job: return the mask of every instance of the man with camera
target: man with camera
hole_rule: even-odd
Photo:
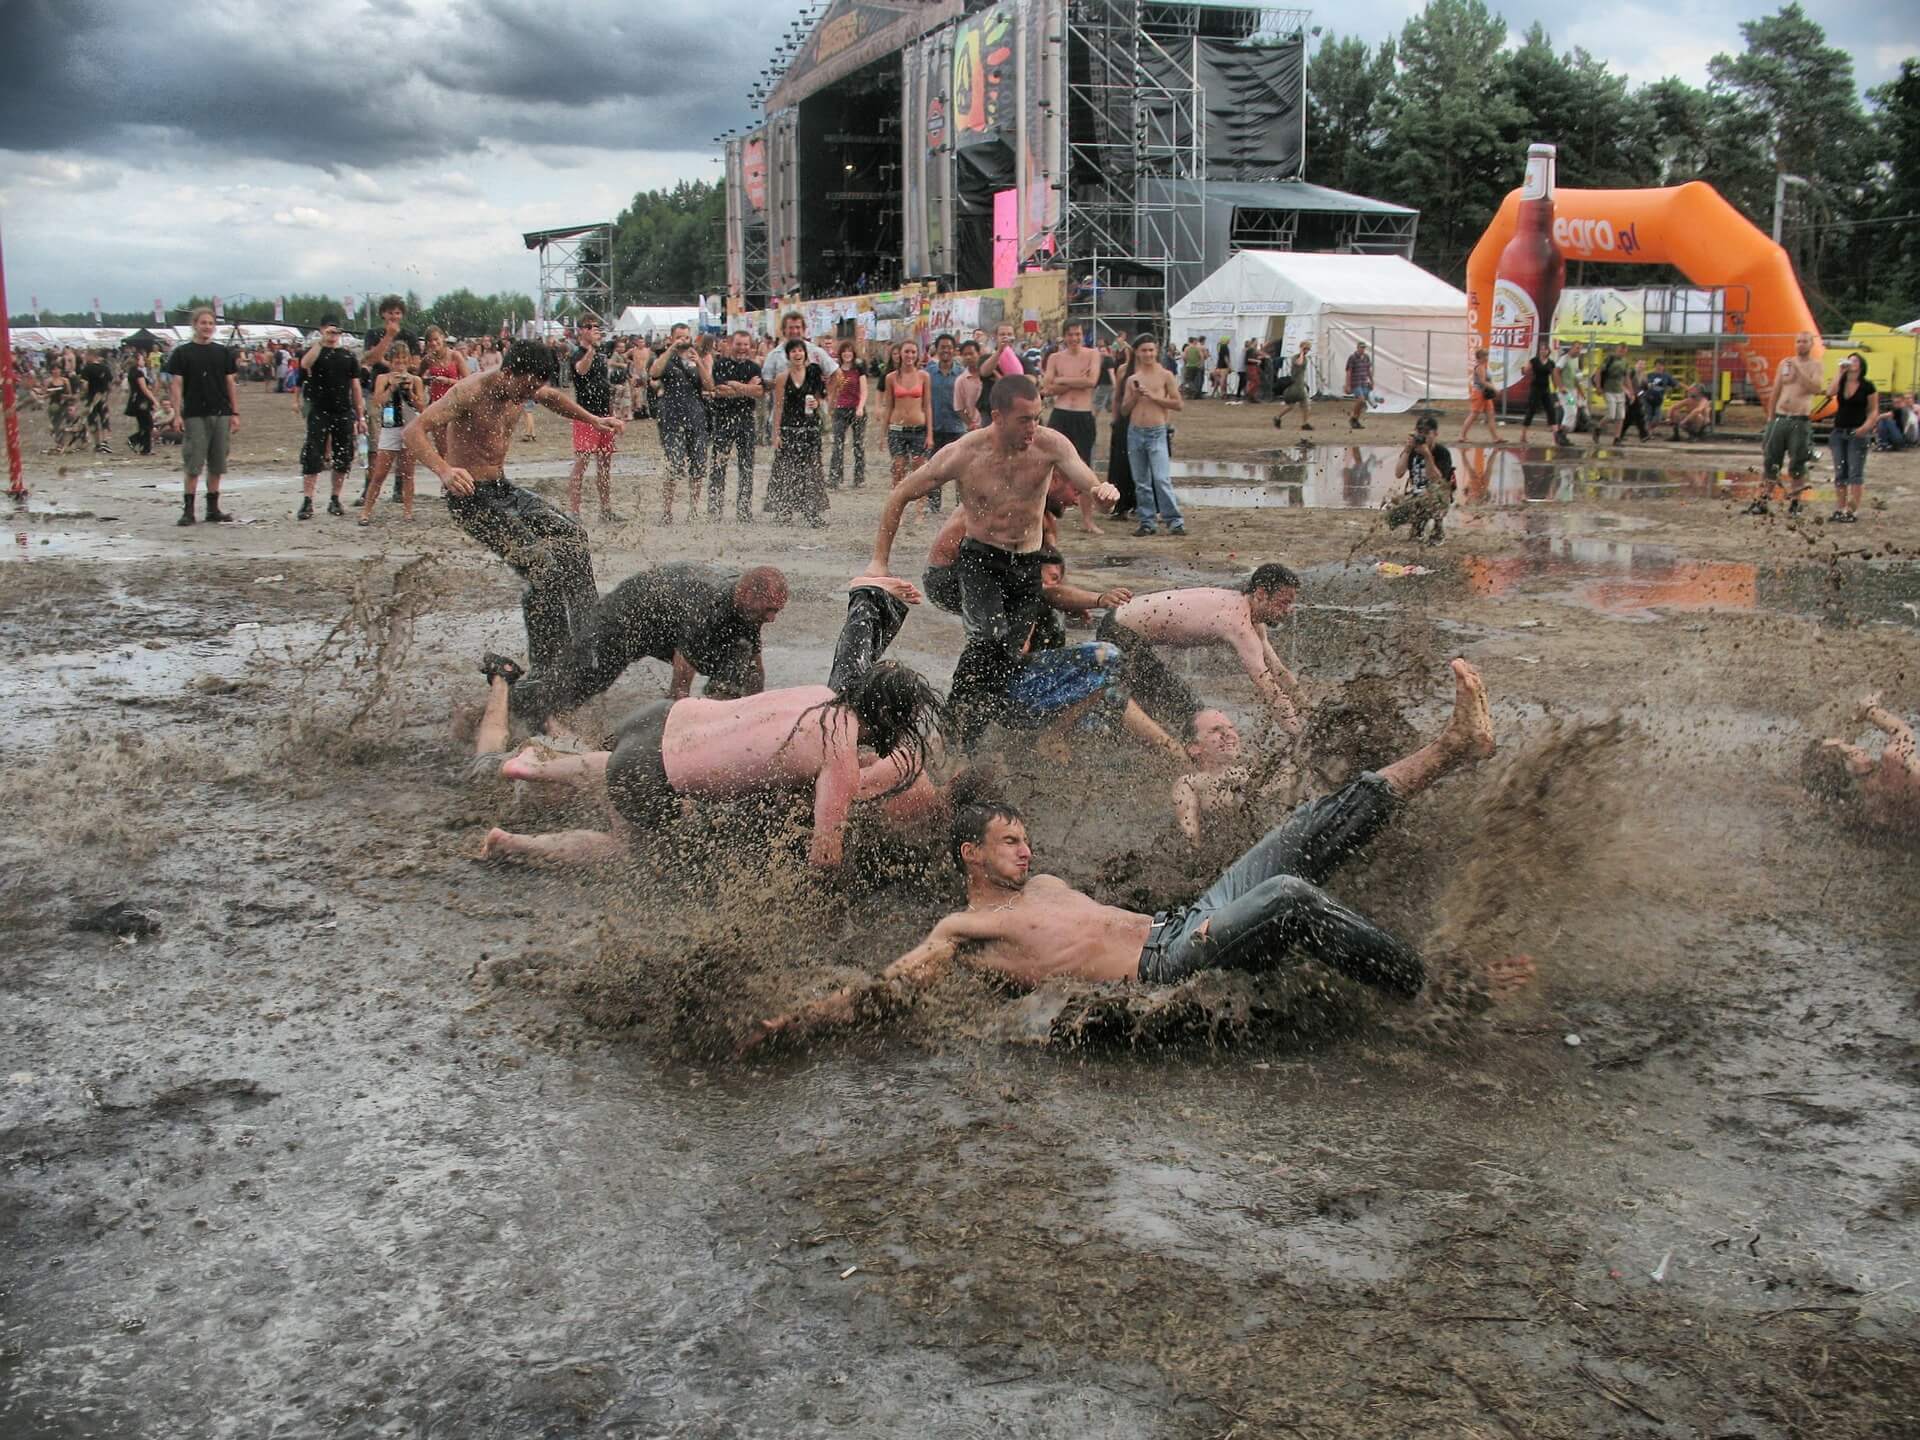
[[[1407,481],[1403,493],[1388,504],[1385,519],[1390,530],[1408,524],[1411,538],[1425,538],[1429,545],[1443,542],[1443,519],[1454,494],[1454,466],[1449,449],[1437,440],[1439,418],[1429,412],[1418,419],[1396,462],[1395,475]]]
[[[697,486],[705,479],[709,440],[706,399],[713,387],[710,359],[703,347],[697,348],[689,327],[683,323],[672,326],[667,346],[652,363],[651,376],[659,385],[658,407],[660,432],[666,467],[660,524],[670,525],[677,476],[685,478],[690,509],[696,502]]]

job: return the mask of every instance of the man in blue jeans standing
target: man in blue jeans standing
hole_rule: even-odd
[[[1187,533],[1170,477],[1169,423],[1173,414],[1185,407],[1174,373],[1159,364],[1159,347],[1154,337],[1143,335],[1136,340],[1132,367],[1119,403],[1120,415],[1128,421],[1127,448],[1136,490],[1136,510],[1140,523],[1134,534],[1138,537],[1155,535],[1157,521],[1165,520],[1170,535],[1183,536]]]
[[[933,349],[934,361],[926,367],[930,402],[933,439],[929,455],[934,454],[961,438],[971,429],[955,402],[955,383],[968,369],[957,357],[955,338],[945,332],[936,338]],[[934,513],[940,511],[941,493],[936,489],[928,499]]]

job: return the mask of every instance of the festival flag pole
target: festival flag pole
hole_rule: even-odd
[[[0,410],[4,415],[4,427],[9,479],[8,495],[18,503],[26,500],[29,492],[23,481],[23,464],[16,404],[16,378],[5,290],[4,259],[0,254]]]

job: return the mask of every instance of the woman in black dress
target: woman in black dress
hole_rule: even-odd
[[[809,362],[806,342],[795,338],[784,348],[789,367],[777,384],[772,427],[774,451],[769,489],[770,508],[781,523],[791,523],[797,512],[816,528],[824,527],[827,502],[821,440],[827,388],[820,366]]]
[[[1125,341],[1116,339],[1112,348],[1111,373],[1112,401],[1110,415],[1108,480],[1120,493],[1113,512],[1116,518],[1130,518],[1136,510],[1136,494],[1127,445],[1129,423],[1119,404],[1131,366],[1131,348]]]

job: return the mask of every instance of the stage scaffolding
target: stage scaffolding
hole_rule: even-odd
[[[614,227],[611,222],[524,233],[525,248],[539,252],[539,320],[546,321],[564,318],[589,309],[610,323],[614,317],[613,254]]]

